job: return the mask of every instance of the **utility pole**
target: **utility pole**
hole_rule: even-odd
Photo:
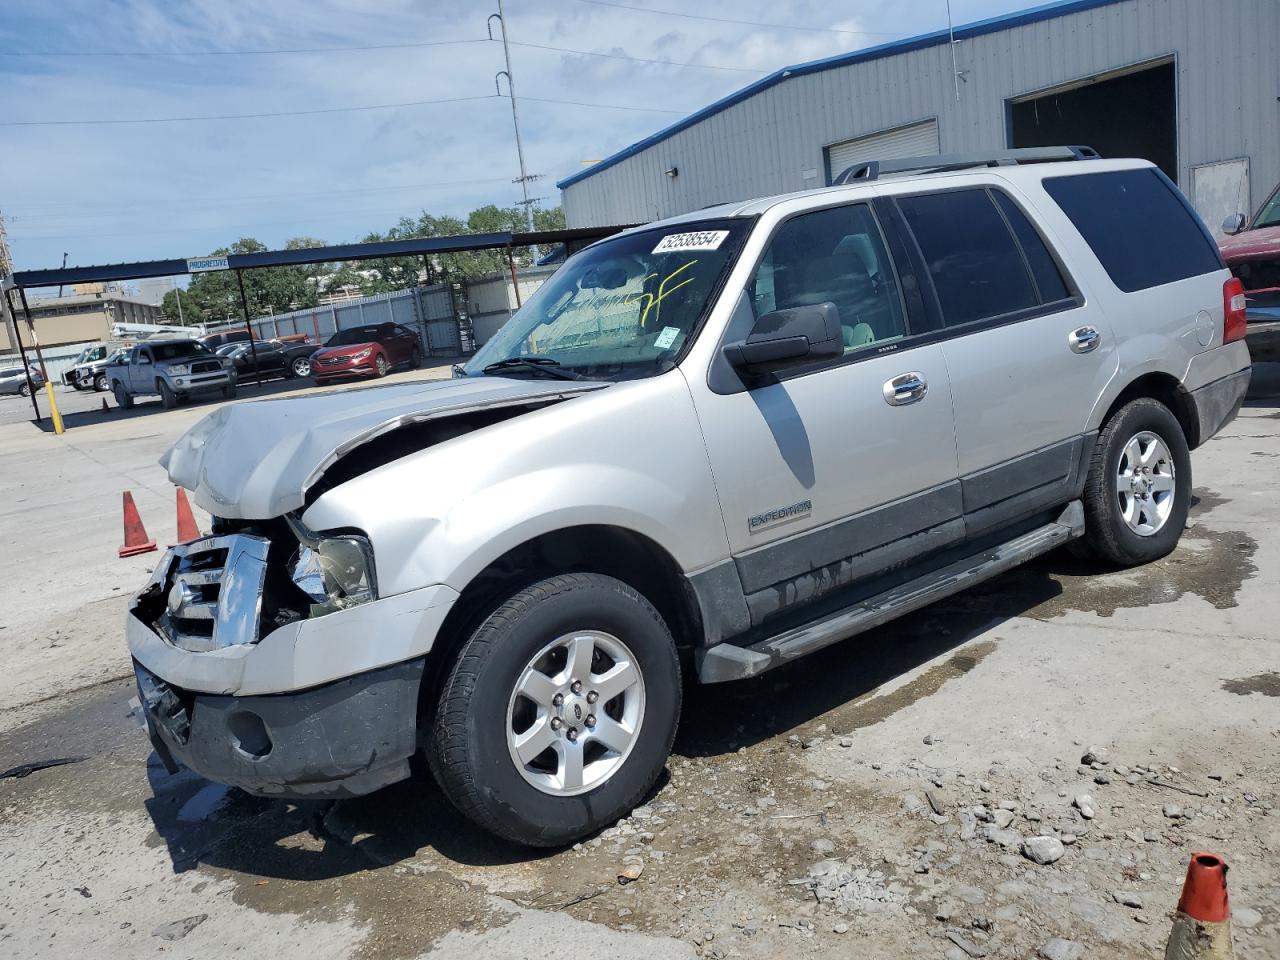
[[[8,241],[5,224],[5,217],[0,209],[0,278],[11,276],[13,272],[13,263]]]
[[[62,260],[62,269],[65,270],[67,262],[68,257],[68,253],[64,252]],[[58,297],[62,298],[64,285],[60,283],[58,290]]]
[[[494,39],[491,31],[492,19],[498,19],[501,26],[501,35],[506,69],[495,75],[495,88],[501,96],[498,78],[505,75],[508,83],[508,93],[511,101],[515,139],[519,164],[520,176],[516,181],[521,187],[528,231],[534,232],[533,204],[537,202],[537,198],[529,198],[528,184],[542,176],[538,174],[531,175],[527,173],[519,125],[516,95],[512,73],[505,17],[501,0],[497,0],[498,12],[489,16],[486,24],[490,39]],[[540,255],[538,247],[535,243],[531,247],[532,259],[536,262]]]

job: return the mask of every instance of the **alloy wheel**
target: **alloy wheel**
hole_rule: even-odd
[[[1152,536],[1164,527],[1172,511],[1176,495],[1175,469],[1171,452],[1163,439],[1149,431],[1142,431],[1130,439],[1123,447],[1117,468],[1116,490],[1120,515],[1128,527],[1140,536]]]
[[[601,786],[622,767],[636,742],[644,718],[645,694],[643,677],[634,655],[620,639],[602,631],[582,630],[561,636],[542,648],[521,671],[507,706],[506,733],[510,756],[521,776],[538,790],[554,796],[573,796]]]

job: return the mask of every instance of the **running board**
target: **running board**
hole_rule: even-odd
[[[953,563],[930,574],[854,604],[823,619],[793,629],[746,647],[723,642],[702,652],[698,658],[698,672],[701,683],[718,683],[750,677],[882,624],[1003,573],[1084,534],[1084,513],[1081,501],[1071,501],[1056,520],[1009,541]]]

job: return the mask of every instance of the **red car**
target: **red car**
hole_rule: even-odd
[[[1218,242],[1224,259],[1234,275],[1241,280],[1246,298],[1247,320],[1247,341],[1254,361],[1280,361],[1280,184],[1250,222],[1242,213],[1228,217],[1222,227],[1227,236]]]
[[[399,366],[417,368],[421,362],[422,350],[418,335],[408,328],[392,322],[354,327],[339,331],[311,356],[311,375],[318,385],[340,379],[352,379],[366,377],[383,377],[393,368]]]

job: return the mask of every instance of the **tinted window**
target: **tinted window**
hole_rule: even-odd
[[[800,215],[786,222],[776,233],[755,275],[750,292],[756,317],[776,310],[826,302],[832,302],[838,308],[846,353],[868,344],[898,339],[907,333],[895,276],[873,215],[864,203]]]
[[[937,293],[945,324],[951,326],[1006,314],[1037,305],[1037,298],[1020,252],[1010,231],[985,190],[976,189],[898,198],[899,205],[921,249]]]
[[[378,327],[370,325],[345,329],[335,334],[327,341],[326,346],[333,347],[333,346],[350,345],[375,341],[378,335]]]
[[[185,357],[207,355],[211,353],[208,347],[202,343],[194,341],[180,341],[172,343],[154,345],[149,349],[157,362],[164,362]]]
[[[1073,222],[1119,290],[1132,292],[1223,269],[1219,254],[1203,227],[1171,183],[1156,170],[1148,168],[1048,178],[1043,181],[1045,189]]]
[[[1069,293],[1058,266],[1049,251],[1043,239],[1019,207],[1008,195],[998,191],[991,191],[997,204],[1001,209],[1014,233],[1030,267],[1042,303],[1050,303],[1067,298]]]

